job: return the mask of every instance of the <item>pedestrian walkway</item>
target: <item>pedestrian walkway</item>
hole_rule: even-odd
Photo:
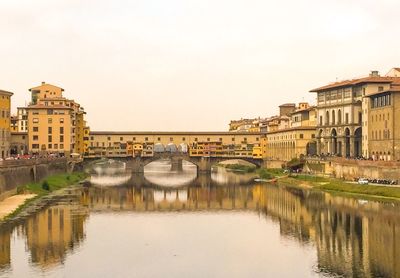
[[[27,200],[36,196],[36,194],[22,194],[20,195],[15,195],[5,199],[4,200],[0,202],[0,220],[4,218],[6,216],[10,214],[14,211]]]

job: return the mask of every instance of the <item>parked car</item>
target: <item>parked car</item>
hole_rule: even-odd
[[[368,179],[364,178],[359,178],[358,180],[358,184],[363,185],[368,185],[369,182]]]

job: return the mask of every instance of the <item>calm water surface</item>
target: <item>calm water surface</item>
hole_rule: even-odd
[[[144,176],[132,176],[114,167],[100,167],[92,170],[92,187],[77,190],[75,199],[56,203],[31,216],[20,225],[0,226],[0,277],[268,277],[400,277],[400,205],[396,203],[386,203],[348,198],[317,192],[253,183],[253,175],[239,175],[219,169],[210,176],[197,176],[194,168],[187,163],[182,172],[171,172],[167,161],[148,165]]]

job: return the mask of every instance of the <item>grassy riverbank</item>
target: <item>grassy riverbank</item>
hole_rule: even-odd
[[[86,174],[82,172],[75,172],[77,173],[66,174],[68,173],[53,175],[48,177],[39,182],[31,183],[17,187],[17,193],[27,193],[25,192],[36,194],[40,196],[49,194],[49,193],[54,191],[77,183],[82,180],[86,178]]]
[[[76,173],[68,174],[67,173],[54,175],[48,177],[39,182],[31,183],[23,185],[17,187],[17,194],[35,194],[36,196],[32,198],[28,199],[15,210],[6,216],[2,219],[0,221],[15,217],[25,208],[32,202],[37,199],[47,195],[55,191],[77,183],[87,177],[85,173],[81,172]]]
[[[388,198],[393,199],[400,200],[400,188],[398,187],[385,186],[373,185],[360,185],[356,183],[353,183],[339,179],[314,176],[308,175],[301,175],[293,175],[281,179],[280,183],[284,184],[300,186],[301,187],[309,187],[325,191],[336,192],[347,194],[357,195],[364,196],[370,196],[384,198]]]

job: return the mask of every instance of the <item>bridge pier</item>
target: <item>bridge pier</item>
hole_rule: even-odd
[[[201,157],[201,158],[197,165],[198,167],[198,173],[210,173],[211,171],[212,163],[210,158],[208,157]]]
[[[183,171],[183,160],[180,158],[176,158],[172,157],[171,160],[171,171],[179,171],[179,172]]]
[[[144,164],[143,160],[139,157],[136,157],[126,162],[126,168],[130,170],[131,170],[132,173],[144,173]]]

